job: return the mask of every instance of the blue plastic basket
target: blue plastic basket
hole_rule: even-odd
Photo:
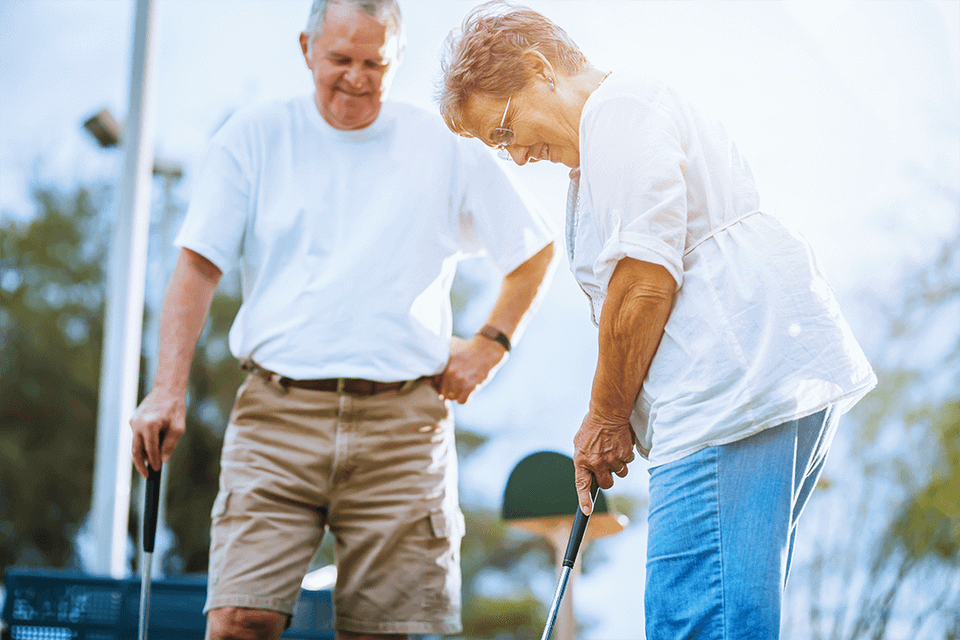
[[[6,622],[13,640],[129,640],[137,637],[140,593],[140,579],[116,579],[77,572],[10,568],[5,575],[5,598],[1,618]],[[202,612],[206,596],[206,575],[158,578],[152,582],[149,622],[150,640],[203,640],[206,619]],[[291,626],[281,637],[292,640],[334,640],[332,597],[331,591],[310,591],[302,590]]]

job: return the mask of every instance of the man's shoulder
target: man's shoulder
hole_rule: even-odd
[[[448,131],[438,113],[411,103],[391,100],[387,103],[394,117],[395,126],[405,128],[427,130],[435,132]]]
[[[216,135],[220,137],[227,136],[233,136],[252,130],[261,130],[274,131],[279,128],[288,127],[297,120],[296,116],[304,110],[304,104],[310,102],[310,96],[302,95],[282,100],[273,100],[245,105],[238,108],[226,117],[217,131]]]

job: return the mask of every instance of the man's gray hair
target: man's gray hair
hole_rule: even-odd
[[[375,18],[385,26],[388,40],[392,37],[397,37],[397,58],[402,52],[405,44],[405,40],[401,12],[397,0],[314,0],[311,9],[305,30],[308,35],[308,54],[312,52],[313,41],[322,33],[325,15],[330,4],[341,4],[347,7],[367,14]]]

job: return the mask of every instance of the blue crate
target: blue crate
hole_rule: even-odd
[[[140,579],[120,579],[69,571],[9,568],[5,576],[5,601],[0,618],[6,623],[13,640],[127,640],[137,637],[140,596]],[[150,640],[203,640],[206,621],[202,611],[206,596],[206,575],[157,578],[152,584],[149,623]],[[303,591],[290,627],[281,637],[290,640],[334,640],[332,596],[330,591]]]

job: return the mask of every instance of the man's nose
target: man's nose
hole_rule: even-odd
[[[347,70],[344,76],[345,81],[353,88],[361,88],[364,84],[365,79],[362,67],[359,65],[351,65]]]

